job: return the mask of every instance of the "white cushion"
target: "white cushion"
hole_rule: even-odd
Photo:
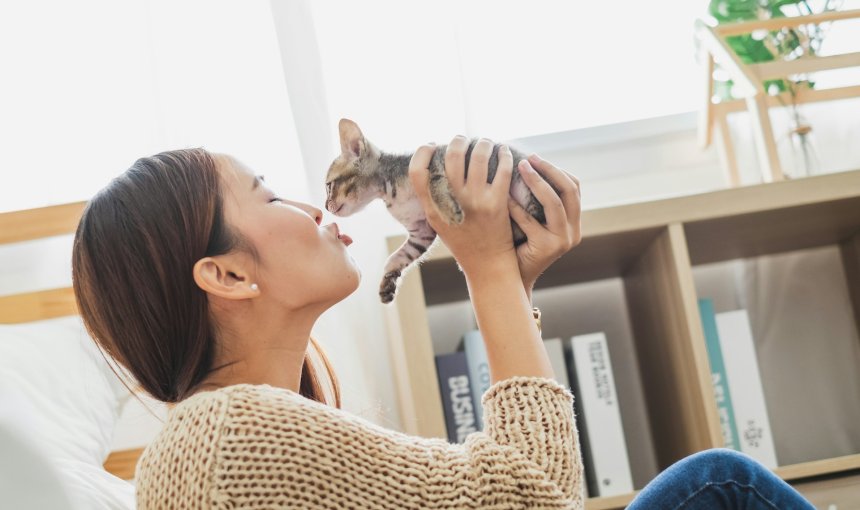
[[[118,509],[135,507],[133,485],[106,472],[101,466],[108,455],[115,426],[122,407],[131,395],[114,374],[86,332],[79,317],[63,318],[12,325],[0,325],[0,394],[10,394],[27,404],[32,421],[33,434],[52,465],[56,466],[71,498],[82,508]]]

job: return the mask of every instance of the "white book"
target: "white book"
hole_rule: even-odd
[[[558,383],[567,388],[570,388],[569,378],[567,372],[567,366],[565,361],[563,347],[561,338],[551,338],[544,341],[545,348],[550,359],[551,365],[555,374],[555,379]]]
[[[634,490],[625,438],[609,352],[605,334],[601,332],[591,334],[575,336],[571,339],[574,365],[584,421],[594,475],[593,483],[597,489],[597,494],[591,495],[602,497],[628,493]]]
[[[716,314],[717,331],[728,383],[741,450],[769,468],[778,467],[772,431],[769,421],[749,318],[746,309]]]

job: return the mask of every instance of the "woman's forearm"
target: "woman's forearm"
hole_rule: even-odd
[[[485,343],[493,383],[515,376],[533,376],[553,378],[554,374],[539,332],[534,320],[530,304],[516,265],[511,269],[508,264],[500,263],[495,265],[488,264],[466,273],[466,278],[478,325]]]

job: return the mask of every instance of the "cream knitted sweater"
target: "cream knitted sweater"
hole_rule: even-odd
[[[551,379],[518,376],[493,384],[482,397],[485,430],[468,435],[463,444],[452,444],[444,440],[415,437],[388,430],[352,414],[313,401],[289,390],[263,385],[240,384],[194,395],[175,406],[158,436],[147,446],[136,467],[137,501],[139,510],[176,508],[261,509],[583,509],[582,466],[570,392]]]

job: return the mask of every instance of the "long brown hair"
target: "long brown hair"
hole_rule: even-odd
[[[210,315],[207,294],[195,284],[192,272],[194,264],[203,257],[221,255],[236,249],[254,251],[238,233],[231,231],[224,218],[222,187],[213,155],[202,149],[187,149],[166,152],[140,159],[91,199],[85,208],[74,238],[72,265],[74,293],[84,324],[101,349],[124,367],[144,390],[159,401],[178,402],[192,393],[212,369],[217,331]],[[299,393],[310,399],[340,407],[340,388],[334,370],[321,346],[311,337],[310,344],[327,374],[329,395],[324,390],[320,374],[308,348],[303,364]]]

